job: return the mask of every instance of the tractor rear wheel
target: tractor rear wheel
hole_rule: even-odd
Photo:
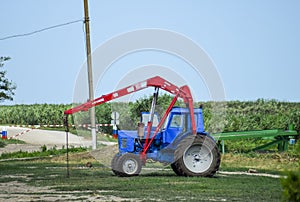
[[[172,170],[177,174],[175,175],[182,176],[183,176],[183,174],[177,167],[176,162],[172,163],[171,166]]]
[[[175,162],[171,166],[175,173],[180,176],[193,176],[210,177],[214,175],[219,168],[220,164],[220,154],[217,146],[214,140],[204,135],[196,135],[198,136],[189,135],[181,141],[175,151]]]
[[[113,172],[115,175],[119,175],[118,165],[118,161],[121,156],[121,154],[117,153],[113,158],[111,162],[111,168]]]
[[[126,153],[122,155],[117,159],[116,175],[123,177],[127,177],[136,176],[141,172],[142,164],[142,163],[139,156],[132,153]]]

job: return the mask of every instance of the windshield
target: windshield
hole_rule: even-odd
[[[149,120],[150,114],[148,113],[143,113],[142,116],[142,121],[145,125],[146,127]],[[154,114],[153,122],[152,125],[153,127],[157,127],[159,123],[158,117],[157,114]]]
[[[190,117],[188,113],[185,113],[181,114],[173,114],[171,118],[169,114],[164,124],[164,129],[168,127],[169,119],[172,118],[172,119],[169,126],[171,128],[179,128],[179,127],[187,129],[187,128],[191,129],[191,124]],[[198,125],[198,118],[197,114],[194,114],[194,115],[196,126]],[[188,122],[187,124],[185,120],[188,120]]]

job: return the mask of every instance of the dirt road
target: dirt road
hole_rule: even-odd
[[[9,138],[18,139],[26,142],[28,144],[9,144],[4,148],[0,148],[0,155],[4,152],[13,152],[22,150],[23,151],[40,151],[41,146],[45,145],[49,148],[55,147],[60,148],[66,145],[66,133],[62,131],[54,131],[35,129],[19,127],[7,127],[7,137]],[[82,146],[83,147],[87,147],[91,146],[91,141],[87,140],[82,137],[69,133],[69,145],[76,147]]]

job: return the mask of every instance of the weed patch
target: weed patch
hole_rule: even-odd
[[[24,141],[15,139],[5,139],[7,140],[0,139],[0,148],[4,148],[7,144],[26,144]]]
[[[17,152],[7,153],[2,153],[0,157],[0,159],[4,159],[19,158],[38,157],[43,157],[60,155],[65,154],[67,151],[68,150],[64,148],[60,149],[55,148],[57,147],[50,148],[52,149],[47,149],[47,147],[45,145],[41,147],[41,151],[36,151],[32,152],[22,151],[21,150]],[[68,148],[70,153],[78,152],[82,152],[88,150],[85,148],[81,147],[75,148],[77,147]]]

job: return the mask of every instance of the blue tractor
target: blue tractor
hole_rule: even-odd
[[[178,87],[167,81],[157,76],[100,97],[71,109],[65,111],[65,121],[68,115],[81,111],[86,111],[92,107],[122,96],[138,91],[150,86],[155,88],[150,112],[141,114],[143,115],[136,131],[118,130],[118,141],[119,151],[112,160],[111,164],[112,170],[116,175],[125,177],[136,176],[140,174],[143,165],[145,165],[147,159],[164,163],[169,163],[176,174],[180,176],[193,176],[210,177],[214,175],[219,168],[220,164],[220,154],[216,142],[204,129],[204,122],[201,107],[197,108],[193,108],[193,100],[188,86]],[[159,89],[165,90],[175,95],[163,117],[159,120],[155,110]],[[178,107],[173,107],[179,97],[183,99],[187,106],[186,108]]]
[[[194,115],[196,123],[197,136],[192,135],[192,126],[188,108],[173,107],[170,112],[163,127],[154,138],[152,143],[145,154],[145,157],[141,158],[141,155],[144,149],[147,138],[147,122],[143,119],[141,123],[138,124],[138,130],[136,131],[118,130],[118,140],[119,152],[113,158],[111,167],[114,173],[119,176],[133,176],[138,175],[141,171],[142,167],[145,163],[144,159],[151,159],[158,162],[166,163],[170,163],[173,170],[177,175],[184,176],[202,176],[209,177],[214,175],[219,168],[220,162],[220,153],[213,138],[204,131],[204,125],[202,113],[202,108],[194,108]],[[150,136],[152,138],[157,126],[156,124],[153,124]],[[155,114],[154,120],[158,119]],[[152,122],[157,124],[157,121]]]

